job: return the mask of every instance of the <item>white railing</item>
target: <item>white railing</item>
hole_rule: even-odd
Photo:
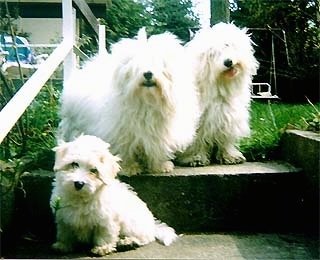
[[[76,66],[76,58],[74,53],[82,53],[75,45],[75,37],[76,19],[75,10],[72,6],[72,0],[63,0],[62,3],[63,28],[62,29],[63,40],[47,59],[44,61],[34,73],[25,83],[0,112],[0,145],[4,139],[15,124],[40,91],[41,89],[57,68],[62,61],[64,62],[64,81]],[[101,25],[99,28],[99,51],[105,50],[105,28]]]

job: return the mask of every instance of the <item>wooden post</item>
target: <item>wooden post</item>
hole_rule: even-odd
[[[99,53],[104,53],[106,50],[106,38],[105,25],[99,25],[98,30],[99,28]]]
[[[14,125],[37,95],[45,83],[50,77],[54,72],[63,59],[72,51],[72,47],[67,41],[63,41],[41,65],[28,80],[11,99],[6,105],[0,112],[0,144]]]
[[[75,40],[76,30],[76,12],[74,8],[72,6],[72,0],[64,0],[62,1],[63,23],[63,29],[62,27],[63,35],[63,41],[67,43],[71,46],[70,51],[66,58],[64,60],[64,70],[63,72],[64,82],[66,81],[76,67],[76,57],[74,53],[72,48],[75,44],[76,38]]]
[[[210,0],[211,6],[211,12],[210,25],[212,26],[217,23],[222,22],[229,22],[230,20],[229,0]]]

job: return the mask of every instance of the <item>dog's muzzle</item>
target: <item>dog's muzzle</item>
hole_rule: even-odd
[[[153,76],[153,73],[150,71],[146,71],[148,72],[143,73],[144,78],[147,80],[151,80]]]
[[[231,59],[228,59],[224,60],[224,66],[228,68],[231,68],[233,65],[233,61]]]
[[[155,81],[153,79],[153,73],[150,71],[146,71],[148,72],[143,73],[144,79],[146,80],[144,80],[142,85],[146,87],[155,87],[156,85]]]
[[[74,186],[77,191],[82,189],[85,184],[86,183],[82,182],[76,181],[75,183],[74,181]]]
[[[227,69],[223,72],[224,76],[226,76],[228,78],[233,78],[238,72],[238,67],[237,63],[235,63],[230,59],[225,59],[223,63],[224,65]]]

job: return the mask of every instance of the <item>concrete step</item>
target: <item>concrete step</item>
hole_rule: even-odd
[[[303,171],[285,162],[273,161],[275,162],[250,162],[237,165],[215,165],[207,167],[187,168],[176,168],[172,174],[142,175],[132,178],[122,177],[122,180],[133,186],[141,198],[147,202],[152,212],[160,219],[175,227],[178,231],[187,232],[233,231],[238,230],[248,231],[253,230],[270,231],[312,229],[314,224],[318,222],[318,206],[312,196],[306,192],[308,189]]]
[[[237,231],[286,232],[318,230],[319,205],[317,203],[317,198],[308,193],[308,186],[305,181],[305,174],[300,170],[287,163],[279,161],[272,162],[249,162],[238,165],[215,165],[207,167],[189,168],[176,168],[172,174],[154,174],[129,177],[122,176],[121,180],[130,184],[138,194],[148,205],[155,216],[169,225],[175,228],[177,232],[216,232]],[[52,240],[55,236],[55,227],[53,218],[49,205],[49,201],[54,173],[40,170],[25,175],[22,180],[23,184],[23,190],[18,190],[16,198],[16,208],[13,229],[13,233],[26,234],[30,233],[37,237]]]
[[[208,234],[187,234],[183,235],[174,243],[168,247],[163,246],[156,242],[151,243],[145,246],[133,250],[121,252],[117,252],[103,257],[103,259],[201,259],[226,260],[263,259],[299,259],[303,260],[314,259],[319,259],[319,241],[313,236],[303,234],[283,233],[214,233]],[[25,238],[17,247],[8,247],[4,246],[1,255],[4,258],[16,258],[21,259],[25,258],[40,259],[56,259],[60,258],[67,259],[90,259],[95,258],[88,254],[89,249],[83,248],[74,253],[60,255],[51,251],[50,247],[50,243]]]
[[[284,160],[291,163],[304,169],[304,173],[305,173],[311,185],[311,190],[312,188],[317,195],[320,191],[319,181],[320,173],[320,133],[310,132],[311,131],[292,130],[288,130],[282,135],[280,145],[281,150],[280,154]]]

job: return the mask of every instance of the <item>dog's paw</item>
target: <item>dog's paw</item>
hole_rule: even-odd
[[[129,250],[134,249],[140,246],[141,243],[135,238],[131,237],[123,237],[125,238],[120,238],[117,243],[117,247],[118,251],[125,251]]]
[[[220,163],[221,164],[228,164],[226,165],[237,164],[242,163],[246,161],[246,159],[240,151],[236,150],[235,150],[231,152],[233,153],[229,153],[225,152],[217,155],[217,159]]]
[[[190,166],[194,167],[201,166],[205,166],[210,165],[210,159],[205,155],[197,154],[192,157],[192,159],[189,163]]]
[[[107,244],[100,246],[95,246],[95,247],[91,249],[91,253],[95,254],[96,255],[103,256],[111,253],[116,251],[116,245],[113,243],[109,243],[111,244]]]
[[[163,173],[169,173],[173,171],[174,167],[174,166],[173,162],[169,161],[166,161],[162,163],[160,170]]]
[[[55,242],[52,246],[51,245],[52,249],[58,252],[65,253],[71,252],[72,250],[72,246],[61,242]]]
[[[179,158],[177,161],[181,166],[192,166],[190,167],[205,166],[210,165],[210,160],[207,155],[196,154],[194,155],[188,156],[183,158]]]
[[[140,165],[136,162],[133,163],[129,165],[123,165],[122,167],[122,171],[121,169],[120,175],[128,176],[132,176],[135,175],[140,174],[142,173],[142,169]]]
[[[134,246],[136,244],[134,239],[133,239],[130,237],[126,237],[119,239],[119,241],[117,242],[117,246],[121,246],[119,247],[126,246]]]

